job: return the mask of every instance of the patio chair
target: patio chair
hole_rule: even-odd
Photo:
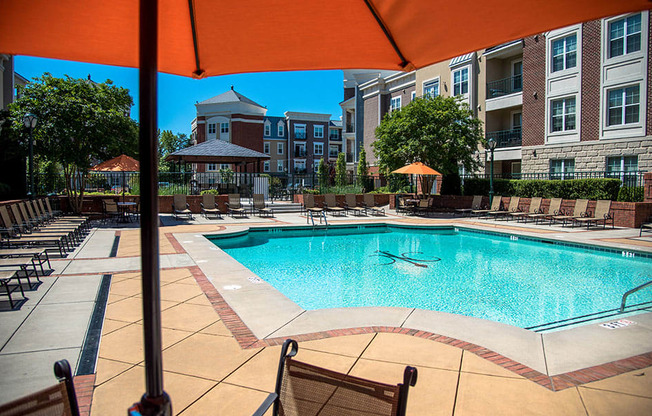
[[[254,214],[257,213],[261,217],[274,217],[273,210],[267,206],[264,200],[264,194],[253,194],[253,201],[252,210]]]
[[[364,207],[358,205],[356,199],[356,194],[352,194],[348,193],[350,194],[345,194],[345,207],[344,205],[345,210],[350,211],[359,216],[363,214],[367,215],[366,214],[366,211]]]
[[[253,415],[262,416],[273,406],[272,415],[296,416],[303,415],[388,415],[405,415],[409,388],[415,385],[417,380],[417,368],[406,366],[402,383],[392,385],[364,379],[326,369],[299,361],[294,359],[298,351],[298,343],[288,338],[283,344],[278,368],[275,392],[270,394]]]
[[[587,227],[587,231],[592,223],[597,226],[601,221],[603,224],[603,228],[606,228],[606,224],[610,221],[612,225],[612,228],[615,228],[614,223],[614,216],[610,212],[611,204],[611,200],[598,200],[596,203],[596,208],[595,208],[593,216],[589,216],[589,215],[574,219],[574,222],[581,224],[586,223]]]
[[[468,214],[470,215],[473,210],[481,210],[482,198],[484,198],[480,195],[474,195],[472,203],[471,208],[465,208],[455,209],[456,212],[461,214],[463,215]]]
[[[0,271],[0,285],[4,290],[2,294],[7,296],[9,301],[10,307],[12,310],[15,308],[16,304],[12,296],[12,293],[19,289],[22,297],[21,303],[27,300],[23,289],[17,274],[18,272],[12,270],[8,271]],[[17,280],[17,284],[9,285],[15,279]]]
[[[4,225],[2,231],[7,238],[7,242],[22,240],[23,242],[30,241],[35,241],[40,238],[53,239],[59,239],[65,241],[66,246],[69,247],[74,243],[75,237],[73,236],[74,230],[70,229],[58,230],[60,229],[53,229],[41,231],[34,231],[30,229],[26,229],[15,223],[11,219],[7,210],[6,206],[0,206],[0,217]]]
[[[44,198],[45,205],[47,209],[50,213],[56,217],[62,216],[63,215],[62,211],[52,209],[51,203],[49,198]]]
[[[492,203],[490,209],[485,209],[473,210],[471,211],[472,215],[481,215],[486,214],[492,211],[500,211],[502,196],[497,195],[493,197]]]
[[[332,194],[324,194],[324,211],[329,212],[333,215],[346,215],[346,211],[345,208],[339,206],[336,199],[336,195],[331,193]]]
[[[509,214],[518,212],[518,205],[520,201],[520,197],[511,197],[507,210],[500,210],[495,211],[493,210],[487,213],[487,215],[493,216],[496,221],[500,217],[504,217],[508,219],[511,217]]]
[[[0,258],[11,258],[16,257],[20,258],[22,257],[31,259],[33,265],[39,265],[42,274],[45,275],[44,263],[45,265],[47,263],[48,270],[52,270],[51,264],[46,249],[37,247],[29,247],[25,248],[0,248]]]
[[[237,214],[241,217],[246,217],[246,209],[242,206],[240,198],[240,194],[235,194],[231,193],[233,194],[228,194],[228,202],[226,203],[228,210],[228,214],[233,217]]]
[[[553,222],[562,221],[562,226],[565,226],[567,221],[573,225],[574,219],[578,218],[587,217],[588,199],[576,199],[574,209],[572,215],[569,215],[560,210],[561,214],[557,215],[553,215],[550,217],[550,221],[549,225],[551,225]]]
[[[103,222],[105,223],[109,220],[113,221],[118,219],[121,214],[116,202],[111,199],[102,199],[103,211]]]
[[[434,199],[433,198],[429,198],[425,199],[425,198],[420,200],[417,204],[412,207],[413,213],[413,214],[418,215],[427,215],[432,211],[431,208],[432,203]]]
[[[173,205],[172,207],[175,220],[179,220],[179,217],[184,217],[190,220],[193,220],[192,212],[189,208],[185,194],[175,194],[173,197]]]
[[[375,215],[385,215],[385,210],[382,205],[375,204],[375,199],[374,195],[366,192],[363,196],[363,201],[364,207],[368,213],[370,212]]]
[[[41,415],[46,416],[50,415],[79,416],[79,410],[70,366],[67,360],[59,360],[54,365],[54,372],[59,383],[55,385],[7,403],[0,406],[0,414],[4,416],[33,415]]]
[[[642,223],[640,227],[639,237],[641,237],[643,232],[652,232],[652,217],[648,218],[647,222]]]
[[[527,218],[533,218],[538,225],[539,220],[549,220],[554,216],[563,214],[561,210],[562,198],[551,198],[547,211],[548,212],[543,212],[543,210],[537,214],[529,214]]]
[[[529,215],[540,214],[541,212],[540,207],[542,199],[541,197],[532,197],[529,206],[527,213],[526,211],[512,212],[509,215],[514,218],[518,221],[522,217],[526,223]]]
[[[202,202],[200,202],[201,211],[200,212],[207,220],[209,216],[213,216],[220,219],[222,219],[221,212],[215,199],[215,195],[206,193],[202,195]]]
[[[407,198],[399,196],[397,199],[396,212],[405,214],[409,212],[409,207],[407,203]]]

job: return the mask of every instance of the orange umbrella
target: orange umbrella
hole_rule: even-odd
[[[437,175],[441,176],[442,174],[431,168],[425,165],[421,162],[416,162],[405,166],[396,170],[395,170],[390,173],[405,174],[428,175]]]

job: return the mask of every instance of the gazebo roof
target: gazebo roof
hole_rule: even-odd
[[[172,153],[166,157],[166,161],[182,161],[200,163],[238,163],[255,162],[264,159],[269,159],[270,156],[260,152],[221,140],[210,140]]]
[[[91,168],[91,171],[103,171],[126,172],[139,172],[139,162],[133,158],[123,154],[119,156],[109,160],[103,162]]]

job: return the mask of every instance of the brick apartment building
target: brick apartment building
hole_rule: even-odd
[[[321,157],[328,161],[329,153],[329,138],[331,129],[330,118],[330,114],[295,112],[284,112],[288,128],[288,173],[304,174],[316,172]]]
[[[471,53],[406,74],[377,71],[344,71],[344,101],[340,103],[345,126],[344,135],[347,145],[347,160],[357,161],[357,154],[363,145],[372,164],[370,145],[375,140],[374,130],[387,112],[405,105],[414,97],[435,96],[461,96],[484,125],[485,135],[497,142],[494,158],[494,172],[508,177],[531,173],[544,173],[558,178],[572,177],[571,173],[583,171],[615,172],[652,171],[652,60],[652,48],[649,10],[625,15],[611,17],[559,29]],[[488,172],[489,153],[479,148],[478,155]]]

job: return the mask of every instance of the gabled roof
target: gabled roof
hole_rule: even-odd
[[[174,161],[183,160],[197,162],[214,163],[235,163],[253,161],[260,159],[269,159],[270,156],[260,152],[221,140],[211,140],[173,152],[165,159]]]
[[[255,102],[232,89],[221,94],[211,98],[198,103],[199,104],[211,104],[226,103],[241,102],[256,106],[261,108],[265,108]]]
[[[101,171],[134,172],[139,172],[139,162],[131,157],[123,154],[119,156],[109,160],[103,162],[91,168],[92,171]]]

